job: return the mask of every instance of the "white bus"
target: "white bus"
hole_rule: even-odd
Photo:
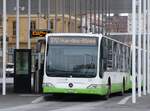
[[[120,92],[122,94],[127,90],[131,88],[130,72],[130,47],[127,45],[120,42],[104,36],[100,34],[94,34],[72,33],[53,33],[46,35],[46,42],[45,61],[44,66],[43,89],[43,93],[60,94],[85,94],[100,95],[108,98],[111,93]]]

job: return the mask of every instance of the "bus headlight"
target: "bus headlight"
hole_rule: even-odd
[[[102,86],[99,84],[92,84],[90,85],[86,88],[91,89],[100,88]]]
[[[54,85],[50,83],[43,83],[43,87],[54,87]]]

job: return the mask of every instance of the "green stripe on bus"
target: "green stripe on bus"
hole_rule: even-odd
[[[76,89],[68,88],[70,89],[61,88],[57,88],[45,86],[44,88],[43,86],[43,93],[64,93],[68,94],[66,93],[81,94],[89,94],[102,95],[106,95],[107,93],[107,89],[108,91],[107,86],[103,86],[99,88],[94,88],[96,89],[92,88],[80,89]],[[122,84],[112,84],[111,88],[111,92],[113,93],[118,92],[122,90]]]
[[[54,88],[46,86],[47,87],[43,87],[43,92],[46,93],[64,93],[68,94],[66,93],[80,94],[90,94],[101,95],[105,95],[107,92],[107,88],[105,87],[98,88],[92,89],[93,88],[89,89],[91,88],[87,89],[89,88],[85,89],[73,89],[69,88],[71,89],[59,88]]]

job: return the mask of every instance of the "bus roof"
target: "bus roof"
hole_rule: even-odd
[[[119,41],[106,36],[104,36],[101,34],[85,33],[48,33],[47,35],[46,33],[46,38],[48,38],[50,36],[83,36],[88,37],[86,36],[91,37],[95,37],[102,38],[102,37],[116,42],[120,44],[124,45],[128,47],[130,47],[130,46],[124,43]]]
[[[51,36],[83,36],[96,37],[102,37],[102,34],[98,34],[86,33],[48,33],[46,36],[46,37]]]
[[[116,42],[120,44],[124,45],[128,47],[130,47],[130,46],[124,43],[119,41],[106,36],[101,36],[103,37]]]

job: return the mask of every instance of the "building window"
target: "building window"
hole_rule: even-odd
[[[15,37],[16,33],[16,21],[13,21],[13,34]]]
[[[31,21],[31,25],[30,30],[36,30],[36,21]]]
[[[53,24],[54,26],[53,20],[50,20],[50,28],[52,31],[54,27]]]
[[[0,15],[0,26],[2,26],[2,15]]]

